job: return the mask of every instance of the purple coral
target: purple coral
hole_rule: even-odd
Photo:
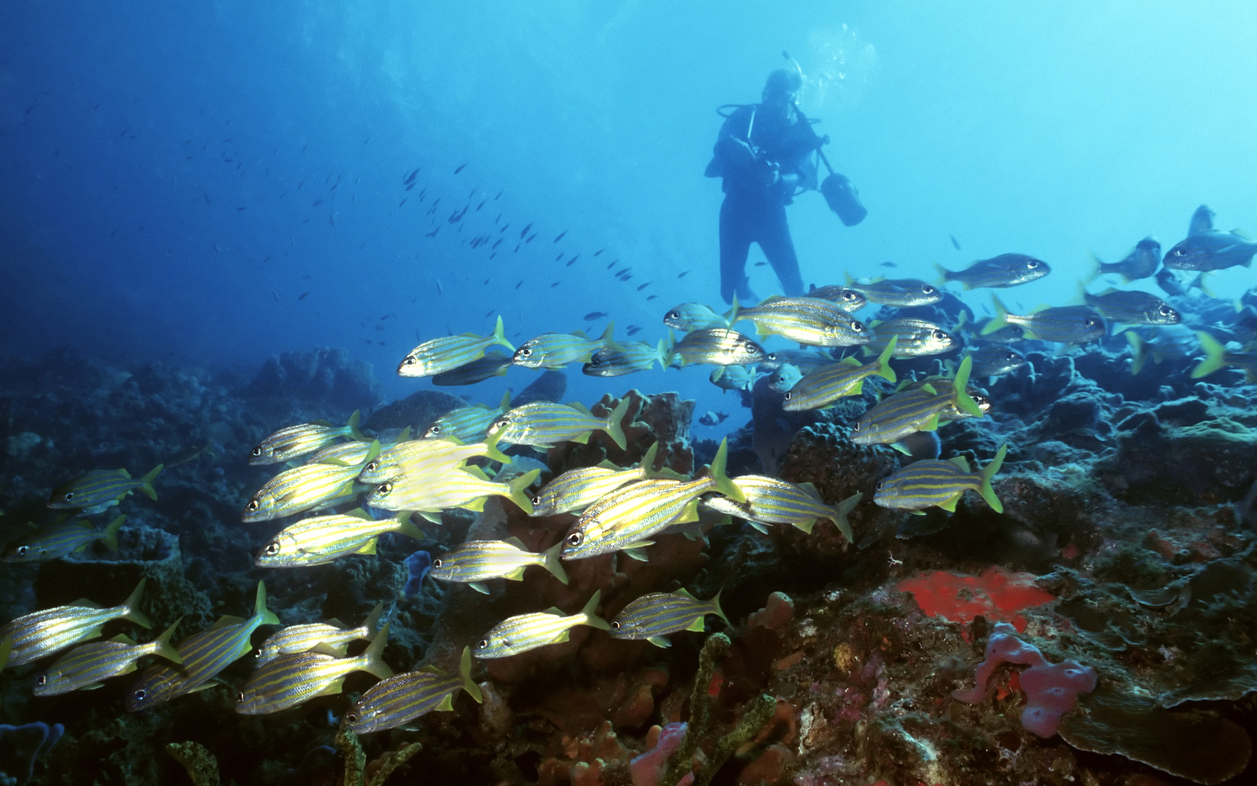
[[[1006,623],[997,623],[988,641],[984,659],[975,672],[977,683],[974,689],[953,691],[953,697],[965,703],[976,704],[988,700],[994,692],[993,676],[997,668],[1004,663],[1029,666],[1021,673],[1019,682],[1027,697],[1027,704],[1021,718],[1024,728],[1045,739],[1054,736],[1064,713],[1074,708],[1078,693],[1089,693],[1096,687],[1097,675],[1094,669],[1071,659],[1058,664],[1051,664],[1035,646],[1018,638],[1014,627]]]
[[[634,786],[655,786],[666,770],[669,758],[685,738],[687,723],[670,723],[660,731],[655,745],[649,750],[631,760],[630,769]],[[693,774],[689,773],[682,779],[677,786],[687,786],[693,782]]]

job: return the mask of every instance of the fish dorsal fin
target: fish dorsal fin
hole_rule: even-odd
[[[107,640],[110,641],[130,645],[134,645],[136,642],[131,638],[125,634],[119,634]]]
[[[681,587],[675,594],[684,596],[693,600],[697,600],[692,594],[685,589]]]
[[[925,391],[932,395],[937,395],[938,393],[937,389],[930,383],[925,383],[927,384],[922,385],[920,389]]]
[[[518,537],[512,536],[503,540],[503,542],[511,545],[521,550],[527,550],[527,547]]]
[[[565,616],[565,613],[560,609],[554,606],[552,606],[542,611],[542,613],[554,615],[559,616]]]
[[[310,652],[324,655],[335,658],[341,657],[344,653],[326,642],[319,642],[307,651]]]
[[[583,403],[578,402],[574,402],[568,405],[582,414],[589,417],[594,417],[592,413]]]
[[[84,598],[80,598],[67,605],[94,608],[98,609],[102,608],[100,604],[89,599]]]
[[[854,356],[848,356],[837,362],[841,365],[861,366],[859,359]]]
[[[955,456],[947,461],[958,467],[968,474],[971,471],[968,463],[964,456]]]
[[[797,484],[797,486],[809,495],[820,501],[821,499],[821,495],[812,482],[809,481]]]
[[[245,622],[246,620],[240,617],[229,615],[225,615],[218,619],[211,627],[212,630],[230,625],[237,625]]]

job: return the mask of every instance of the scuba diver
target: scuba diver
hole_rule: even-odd
[[[759,300],[750,288],[745,269],[751,243],[758,243],[777,276],[785,295],[794,296],[805,293],[796,253],[784,211],[797,193],[818,188],[816,153],[826,140],[814,132],[808,119],[798,112],[795,101],[803,80],[797,70],[779,69],[769,75],[759,104],[740,106],[727,115],[714,148],[714,157],[706,169],[705,177],[722,177],[725,197],[720,210],[719,225],[721,289],[723,299],[729,303],[735,295],[741,303],[753,303]]]

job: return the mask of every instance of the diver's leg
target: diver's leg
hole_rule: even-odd
[[[722,297],[726,303],[731,303],[734,295],[738,296],[740,302],[755,301],[755,296],[750,290],[745,271],[745,267],[752,238],[749,229],[751,224],[744,205],[740,204],[731,197],[726,195],[720,210],[719,223],[721,289]]]
[[[756,238],[779,279],[784,294],[788,296],[798,296],[804,294],[804,288],[799,268],[797,256],[789,230],[784,205],[765,208],[761,218],[759,236]]]

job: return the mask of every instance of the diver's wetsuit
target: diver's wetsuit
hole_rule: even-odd
[[[725,121],[715,146],[715,156],[707,168],[706,177],[723,177],[723,190],[726,196],[721,208],[719,223],[721,286],[723,300],[730,303],[735,293],[740,301],[754,302],[756,297],[749,287],[745,269],[751,242],[758,243],[777,275],[785,295],[801,295],[804,291],[797,257],[786,220],[785,206],[792,202],[793,186],[787,182],[773,183],[774,163],[780,175],[797,174],[799,186],[815,189],[817,176],[812,153],[821,143],[806,120],[792,111],[790,121],[772,118],[755,104],[737,108]]]

